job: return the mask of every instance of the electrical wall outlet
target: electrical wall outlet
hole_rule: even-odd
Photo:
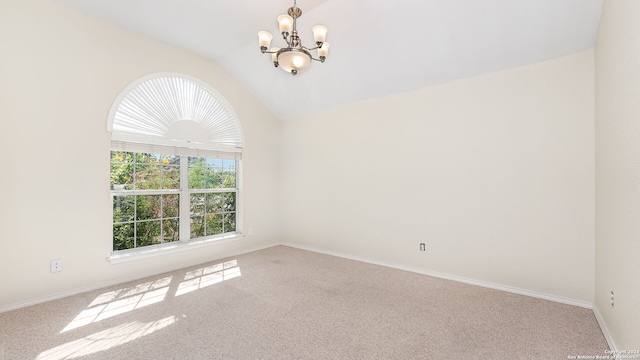
[[[615,302],[614,293],[615,292],[611,291],[611,306],[614,307]]]
[[[425,251],[426,249],[425,243],[420,243],[420,251]]]
[[[253,229],[253,227],[249,227],[247,233],[248,236],[252,236],[254,232]]]
[[[52,273],[57,272],[61,272],[62,270],[62,261],[59,259],[55,259],[57,260],[51,260],[50,265],[50,270]]]

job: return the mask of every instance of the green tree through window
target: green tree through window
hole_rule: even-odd
[[[113,202],[113,251],[130,249],[176,241],[210,237],[236,231],[236,210],[237,176],[235,160],[194,157],[182,157],[173,155],[111,151],[111,191]],[[181,239],[180,224],[190,227],[189,236]],[[181,187],[180,180],[182,171],[186,172],[189,186]],[[188,203],[189,214],[182,214],[180,208],[186,208]]]
[[[196,238],[236,231],[236,193],[226,190],[236,188],[236,160],[188,157],[189,189],[198,191],[190,194],[191,237]]]

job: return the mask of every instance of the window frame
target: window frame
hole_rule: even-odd
[[[243,181],[242,158],[232,153],[224,154],[220,152],[211,153],[198,151],[197,155],[189,154],[193,151],[173,151],[181,154],[174,154],[180,158],[180,189],[135,189],[131,190],[119,189],[110,190],[111,205],[115,196],[134,195],[147,195],[176,194],[180,195],[178,216],[179,224],[179,240],[175,241],[120,250],[113,250],[113,208],[111,212],[111,250],[110,255],[107,259],[111,264],[146,258],[153,256],[171,253],[238,240],[244,238],[243,227],[243,214],[242,187]],[[198,193],[228,193],[235,192],[235,231],[190,239],[191,231],[191,219],[190,204],[191,194]],[[190,189],[188,181],[188,160],[190,156],[198,157],[235,160],[235,188]],[[110,151],[144,152],[164,155],[164,152],[152,151],[139,151],[140,143],[132,146],[138,150],[126,149],[121,146],[112,146]]]
[[[121,262],[237,240],[243,238],[243,175],[242,154],[245,142],[242,124],[230,103],[216,90],[208,84],[198,79],[184,74],[169,72],[160,72],[146,75],[132,82],[120,92],[112,105],[107,118],[106,129],[111,135],[111,150],[159,154],[230,159],[236,160],[236,232],[230,235],[226,234],[190,240],[151,245],[132,249],[113,251],[113,235],[109,236],[110,256],[106,259],[112,263]],[[190,196],[181,195],[179,210],[181,214],[189,214],[188,202]],[[180,223],[180,231],[190,231],[190,223],[186,226]],[[181,179],[181,186],[188,187],[188,179]],[[113,208],[111,214],[111,229],[109,233],[113,234]]]

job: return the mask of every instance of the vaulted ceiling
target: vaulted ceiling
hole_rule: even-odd
[[[261,54],[257,41],[257,31],[266,30],[274,34],[273,47],[285,44],[278,35],[276,18],[294,4],[292,0],[113,0],[107,1],[85,0],[54,0],[59,3],[216,61],[252,93],[279,118],[285,120],[370,99],[500,70],[529,64],[586,50],[594,45],[603,0],[374,0],[360,1],[338,0],[296,0],[304,15],[298,19],[298,31],[305,46],[313,42],[311,27],[321,23],[328,27],[327,41],[332,45],[325,63],[313,62],[309,68],[295,77],[273,66],[269,55]]]

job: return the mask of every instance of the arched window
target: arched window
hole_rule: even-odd
[[[107,121],[107,129],[111,134],[110,182],[113,205],[113,251],[117,254],[138,252],[140,248],[157,250],[163,247],[216,241],[235,237],[241,233],[241,160],[244,143],[242,128],[232,108],[220,94],[203,82],[182,74],[152,74],[136,81],[126,88],[114,102]]]

